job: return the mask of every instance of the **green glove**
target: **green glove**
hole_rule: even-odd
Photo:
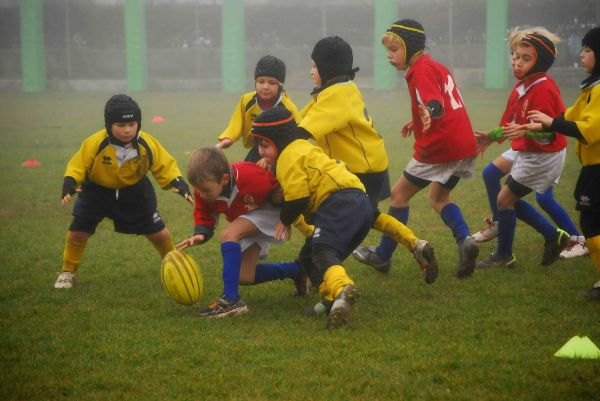
[[[527,131],[525,137],[538,139],[545,138],[554,138],[554,132],[536,131]],[[488,132],[488,138],[493,141],[497,141],[506,137],[504,134],[501,127],[496,127]]]

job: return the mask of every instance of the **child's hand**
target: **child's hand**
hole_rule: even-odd
[[[475,131],[474,133],[476,141],[477,151],[480,156],[483,157],[483,154],[493,141],[489,138],[488,133],[484,131]]]
[[[281,221],[278,221],[275,231],[275,239],[277,240],[281,240],[286,241],[290,239],[291,235],[291,227],[289,226],[284,225]]]
[[[194,200],[190,192],[190,190],[188,184],[184,181],[183,177],[176,177],[171,183],[172,187],[174,188],[173,191],[174,192],[179,194],[191,204],[194,205]]]
[[[514,124],[510,124],[510,125],[503,127],[502,128],[505,138],[509,140],[512,140],[523,137],[527,132],[527,130],[526,125]]]
[[[269,171],[271,171],[271,166],[267,161],[267,160],[268,159],[262,158],[255,163],[264,170]]]
[[[431,114],[429,110],[422,105],[420,103],[418,106],[418,110],[423,128],[423,132],[427,131],[430,128],[431,124]]]
[[[63,207],[70,202],[71,198],[71,194],[65,194],[61,200],[61,206],[63,206]],[[79,188],[75,188],[75,193],[79,193],[83,191]]]
[[[206,236],[201,234],[202,235],[195,235],[183,241],[176,245],[177,250],[182,250],[195,245],[205,242]]]
[[[232,140],[228,138],[225,138],[221,140],[215,145],[216,148],[221,149],[225,149],[229,147],[233,144],[233,142]]]
[[[74,178],[69,176],[65,176],[63,183],[61,201],[61,205],[64,206],[71,200],[71,196],[76,193],[82,192],[82,190],[77,187],[77,183]]]
[[[401,132],[402,137],[407,137],[411,135],[413,133],[414,129],[414,125],[412,120],[411,120],[402,127]]]
[[[527,125],[529,130],[534,131],[541,131],[545,128],[550,128],[554,119],[544,113],[537,110],[532,110],[528,112],[528,117],[535,123],[541,123],[541,125],[532,126],[532,128],[529,128],[530,124]],[[538,127],[540,129],[534,129]]]

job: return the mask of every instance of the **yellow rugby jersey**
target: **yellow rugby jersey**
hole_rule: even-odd
[[[582,89],[580,96],[573,105],[566,110],[564,116],[565,120],[575,122],[579,130],[587,143],[582,143],[579,139],[576,143],[576,153],[582,166],[600,164],[600,83],[596,85]]]
[[[283,190],[285,202],[309,197],[309,205],[304,213],[305,217],[311,216],[331,193],[346,188],[355,188],[365,191],[364,186],[358,178],[348,170],[346,165],[342,162],[331,159],[318,147],[303,139],[298,139],[287,145],[280,154],[277,161],[276,176]]]
[[[69,161],[64,175],[73,177],[80,186],[86,179],[101,186],[113,189],[121,189],[136,184],[150,171],[163,190],[169,188],[171,181],[182,175],[175,160],[160,144],[156,139],[143,131],[140,131],[138,141],[138,155],[119,166],[115,147],[109,143],[107,131],[103,129],[88,137],[82,144],[79,150]]]
[[[256,99],[256,91],[244,94],[241,98],[232,115],[227,127],[218,137],[219,141],[227,138],[235,142],[241,138],[243,142],[244,147],[248,149],[254,147],[254,140],[251,134],[251,130],[252,124],[257,115],[262,111]],[[295,120],[299,121],[300,114],[296,106],[288,96],[284,92],[273,106],[281,105],[291,112]]]
[[[315,139],[317,144],[331,158],[345,162],[352,173],[376,173],[384,171],[388,166],[388,160],[383,139],[373,127],[373,122],[368,113],[360,91],[354,82],[351,80],[346,82],[336,83],[313,95],[313,99],[302,109],[300,126],[310,133]]]

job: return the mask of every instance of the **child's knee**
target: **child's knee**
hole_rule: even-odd
[[[68,234],[68,238],[72,241],[80,242],[84,242],[88,240],[92,235],[92,234],[87,232],[81,231],[69,231]]]
[[[220,239],[221,243],[226,242],[238,242],[242,239],[240,235],[237,231],[229,229],[229,227],[223,229],[220,234]]]

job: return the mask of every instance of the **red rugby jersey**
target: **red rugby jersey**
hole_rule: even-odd
[[[460,160],[477,155],[476,144],[472,127],[462,98],[452,76],[446,67],[432,59],[427,55],[423,55],[415,61],[405,75],[411,100],[411,105],[415,139],[413,156],[416,160],[427,163],[446,163]],[[430,128],[424,133],[417,106],[420,104],[426,106],[431,100],[436,100],[442,105],[444,112],[441,118],[432,119]]]
[[[263,169],[254,163],[246,162],[237,162],[231,164],[231,173],[233,178],[231,192],[229,197],[220,196],[215,201],[209,202],[201,198],[197,190],[194,190],[195,199],[194,218],[195,225],[204,225],[213,228],[216,226],[217,220],[219,214],[225,214],[227,220],[231,221],[240,216],[256,209],[270,200],[271,193],[278,187],[278,182],[273,174]]]
[[[500,122],[500,126],[504,126],[512,123],[521,124],[532,122],[528,117],[527,112],[531,110],[538,110],[552,117],[556,117],[562,114],[565,110],[558,87],[552,78],[544,73],[539,73],[527,78],[517,83],[509,97],[506,108],[503,114]],[[545,152],[557,152],[567,146],[567,140],[562,134],[555,132],[554,138],[539,138],[541,139],[522,137],[511,141],[511,146],[513,150],[522,151]]]

